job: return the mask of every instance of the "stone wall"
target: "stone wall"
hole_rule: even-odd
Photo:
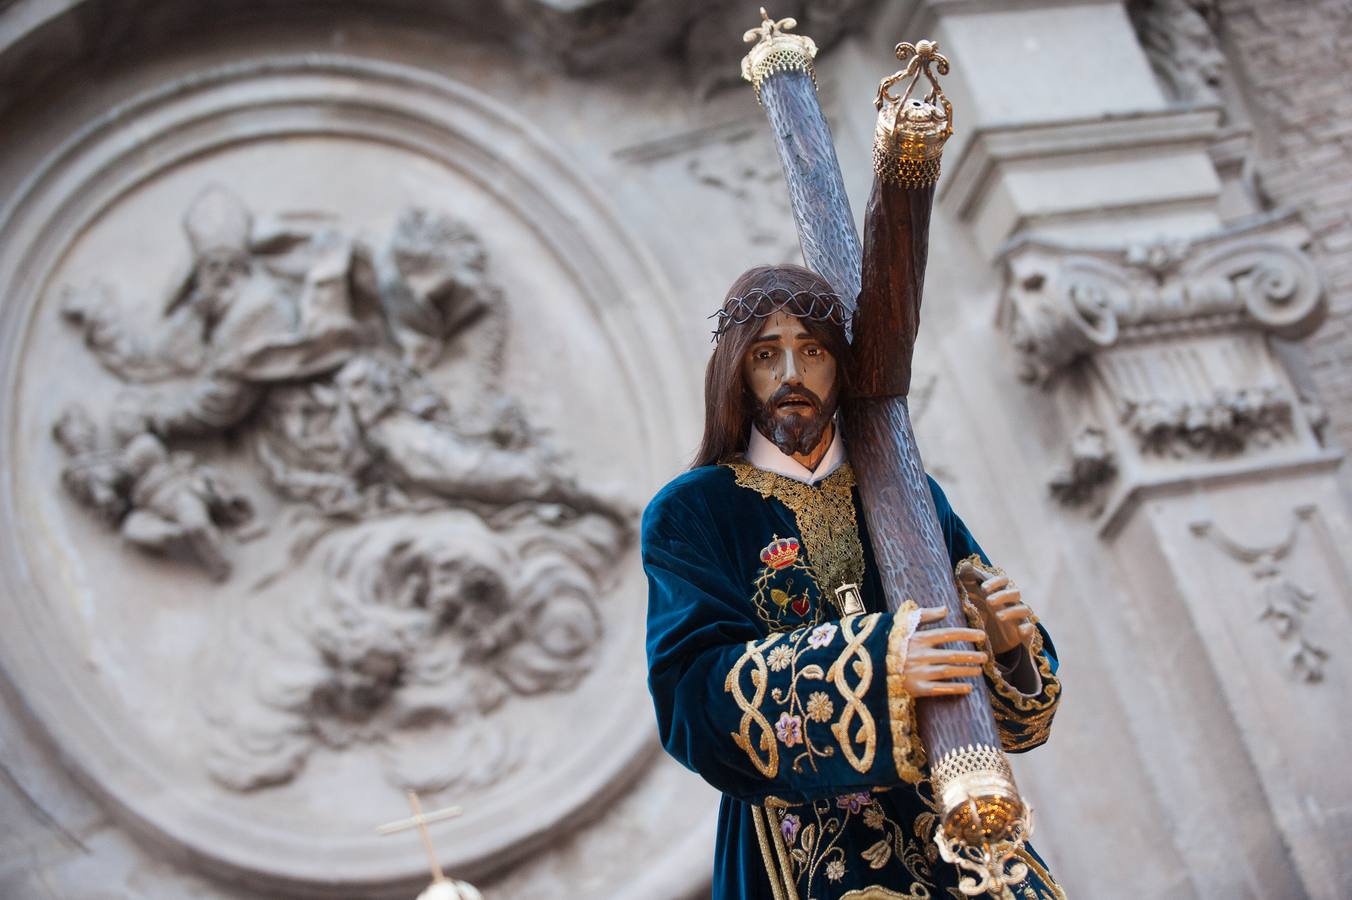
[[[1311,252],[1319,264],[1330,304],[1329,320],[1305,342],[1307,364],[1328,413],[1330,440],[1342,446],[1352,446],[1352,6],[1341,0],[1307,0],[1297,3],[1274,3],[1261,0],[1219,0],[1219,21],[1229,60],[1243,93],[1256,135],[1253,162],[1262,196],[1272,205],[1298,207],[1315,238]]]

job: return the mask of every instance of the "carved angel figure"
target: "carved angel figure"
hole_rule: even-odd
[[[100,446],[95,425],[83,407],[72,406],[53,428],[56,440],[71,457],[63,472],[63,483],[75,498],[107,519],[130,542],[154,553],[179,553],[199,563],[216,581],[228,578],[232,567],[225,553],[222,530],[240,527],[253,519],[253,504],[230,480],[214,468],[197,462],[190,452],[170,452],[157,437],[143,431],[111,450]]]

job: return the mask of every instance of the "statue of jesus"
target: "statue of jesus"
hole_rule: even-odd
[[[1023,752],[1044,743],[1061,694],[1053,643],[1009,578],[992,564],[932,478],[928,482],[968,618],[968,627],[918,627],[942,620],[945,610],[910,603],[888,613],[855,481],[835,415],[850,370],[845,307],[824,278],[800,266],[754,267],[736,280],[726,296],[705,378],[705,429],[693,467],[664,487],[647,506],[642,523],[642,556],[649,583],[647,646],[650,686],[663,745],[668,752],[723,793],[713,877],[714,900],[961,898],[958,869],[941,860],[933,839],[937,809],[914,712],[917,699],[967,694],[973,685],[962,678],[985,677],[1004,750]],[[1063,900],[1064,894],[1032,848],[1018,850],[1029,875],[1010,890],[1021,900]]]

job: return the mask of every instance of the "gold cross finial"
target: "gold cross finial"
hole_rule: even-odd
[[[779,20],[775,20],[770,17],[765,7],[760,7],[759,11],[762,17],[762,23],[758,26],[749,30],[744,33],[744,42],[751,43],[766,39],[772,39],[781,35],[786,31],[794,29],[797,25],[797,20],[789,16]]]
[[[382,825],[376,828],[377,834],[390,835],[417,828],[428,857],[429,864],[435,883],[448,881],[438,861],[426,827],[429,824],[457,817],[463,813],[463,809],[458,806],[450,807],[424,814],[417,793],[409,789],[406,794],[414,816]]]
[[[797,20],[789,16],[775,21],[763,7],[760,7],[761,25],[744,32],[744,42],[755,44],[741,61],[742,78],[752,83],[759,100],[761,85],[765,79],[778,72],[794,70],[801,71],[809,75],[816,84],[813,62],[818,49],[810,37],[788,33],[798,25]]]

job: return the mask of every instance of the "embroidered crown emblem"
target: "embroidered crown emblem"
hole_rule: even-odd
[[[773,541],[762,550],[760,554],[761,561],[772,568],[778,570],[790,565],[797,561],[800,547],[799,541],[795,538],[780,538],[776,535]]]

